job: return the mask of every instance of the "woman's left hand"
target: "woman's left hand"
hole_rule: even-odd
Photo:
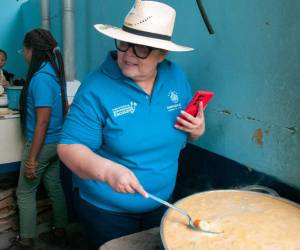
[[[31,180],[33,180],[37,177],[36,174],[36,169],[37,163],[36,161],[32,161],[26,160],[25,163],[25,177]]]
[[[204,103],[200,102],[198,112],[196,116],[197,117],[194,117],[188,113],[184,111],[181,111],[181,116],[183,117],[178,116],[177,119],[177,124],[175,124],[175,127],[180,130],[187,132],[190,136],[190,139],[194,140],[201,136],[204,133],[205,129],[205,121],[203,109],[203,104]]]
[[[1,84],[2,86],[6,88],[7,87],[9,86],[9,82],[7,80],[3,80]]]

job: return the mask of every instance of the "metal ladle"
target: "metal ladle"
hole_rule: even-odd
[[[147,193],[149,198],[158,202],[179,212],[184,215],[188,218],[188,223],[189,227],[196,231],[205,232],[203,233],[218,234],[222,232],[217,232],[205,230],[200,228],[200,225],[199,227],[194,225],[193,221],[190,215],[183,209],[175,206],[166,201],[159,198],[151,194]]]

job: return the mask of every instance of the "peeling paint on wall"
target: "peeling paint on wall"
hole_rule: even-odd
[[[259,122],[265,124],[269,123],[267,121],[263,121],[255,118],[255,117],[248,116],[244,116],[237,113],[233,113],[230,111],[226,109],[221,109],[223,110],[217,110],[217,112],[228,116],[232,115],[238,119],[241,120],[246,120]],[[288,130],[291,135],[297,134],[298,128],[293,126],[289,127],[279,126],[281,125],[272,124],[265,132],[267,135],[270,131],[270,127],[276,127],[280,128],[284,130]]]
[[[263,144],[263,132],[261,128],[257,128],[259,129],[256,129],[252,137],[252,139],[256,144],[261,145]]]
[[[231,115],[231,112],[228,110],[220,110],[219,112],[224,114],[227,115]]]
[[[297,133],[297,128],[295,127],[290,127],[286,128],[292,135]]]
[[[248,120],[262,122],[262,121],[250,116],[248,116],[246,117],[237,113],[233,113],[230,111],[226,109],[222,109],[224,110],[220,110],[216,111],[218,112],[225,115],[234,115],[237,119],[244,120]]]

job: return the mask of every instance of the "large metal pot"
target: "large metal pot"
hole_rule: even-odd
[[[190,214],[193,219],[201,219],[206,221],[211,229],[215,231],[222,231],[223,233],[215,235],[211,235],[200,232],[194,231],[187,226],[187,221],[186,217],[171,209],[166,212],[161,222],[160,233],[163,244],[165,249],[174,250],[204,249],[223,250],[228,249],[232,250],[239,249],[247,250],[260,249],[280,249],[293,250],[300,249],[300,205],[285,199],[267,194],[252,191],[232,190],[219,190],[199,193],[187,197],[176,202],[176,205],[184,209]]]

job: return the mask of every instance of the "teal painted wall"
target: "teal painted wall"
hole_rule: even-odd
[[[300,100],[300,45],[299,23],[300,1],[292,1],[268,0],[262,1],[237,1],[205,1],[207,10],[216,31],[216,35],[212,37],[196,28],[196,19],[192,13],[189,19],[189,24],[194,28],[192,41],[197,49],[192,64],[187,64],[186,68],[195,86],[207,88],[216,92],[216,97],[206,111],[207,123],[207,132],[196,144],[200,146],[229,158],[237,161],[249,167],[274,176],[293,186],[300,187],[300,138],[299,134],[300,118],[299,108]],[[180,28],[182,36],[184,30]]]
[[[40,0],[36,0],[32,1],[33,0],[26,2],[22,5],[22,10],[21,15],[22,13],[23,28],[24,30],[23,35],[30,30],[41,26],[40,5]]]
[[[23,33],[24,25],[23,27],[22,8],[22,4],[26,1],[6,0],[1,0],[0,3],[0,48],[5,50],[8,55],[8,61],[5,67],[7,70],[15,74],[16,78],[25,76],[27,67],[23,58],[17,51],[22,48]]]
[[[206,134],[194,144],[243,164],[253,169],[269,174],[295,187],[300,188],[300,140],[299,136],[300,116],[299,108],[300,104],[300,35],[299,31],[300,1],[264,0],[238,0],[222,1],[216,0],[204,1],[206,9],[216,33],[215,35],[209,35],[204,25],[196,5],[196,1],[169,0],[165,2],[173,6],[177,11],[177,19],[173,38],[176,42],[194,47],[196,51],[184,53],[170,53],[169,58],[181,64],[187,73],[194,90],[199,89],[213,90],[216,95],[205,111],[207,125]],[[86,1],[76,0],[76,56],[77,78],[81,81],[87,73],[99,65],[105,57],[108,50],[113,48],[112,40],[101,35],[94,30],[93,23],[105,23],[121,26],[124,17],[134,2],[133,0],[94,0]],[[61,3],[57,0],[51,0],[52,22],[56,25],[52,30],[61,39],[60,17]]]

